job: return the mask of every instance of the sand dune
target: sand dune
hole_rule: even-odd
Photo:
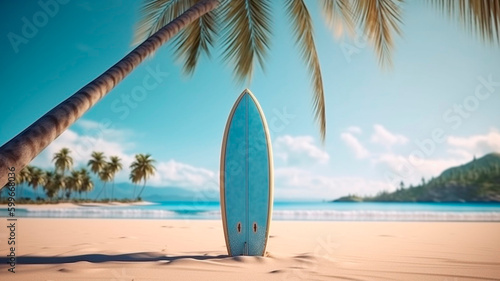
[[[493,223],[343,222],[309,222],[273,221],[266,257],[228,257],[220,221],[87,219],[40,219],[20,218],[18,222],[16,237],[18,262],[15,274],[9,273],[6,261],[6,227],[1,227],[0,235],[1,241],[0,275],[2,280],[224,280],[417,280],[461,281],[466,280],[500,280],[500,224]]]

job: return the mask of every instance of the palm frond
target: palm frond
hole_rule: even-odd
[[[139,44],[173,20],[197,2],[196,0],[144,0],[140,12],[142,16],[137,25],[134,34],[133,45]]]
[[[337,38],[341,36],[345,28],[349,35],[354,35],[354,24],[352,11],[351,4],[351,0],[323,0],[321,10],[324,17],[327,25],[334,33]]]
[[[180,32],[176,39],[175,43],[177,48],[175,52],[176,56],[183,60],[184,60],[184,73],[190,75],[193,73],[198,61],[199,56],[204,53],[210,58],[210,49],[214,44],[215,38],[217,34],[217,22],[218,14],[217,10],[213,10],[192,23],[185,29]]]
[[[234,70],[235,76],[238,80],[242,81],[246,79],[251,80],[255,58],[260,66],[264,67],[264,60],[268,50],[271,33],[271,8],[271,0],[238,0],[236,1],[226,0],[223,4],[222,18],[225,25],[223,29],[224,33],[224,60],[234,65]]]
[[[400,3],[403,0],[360,0],[355,2],[353,9],[356,21],[360,24],[365,34],[374,46],[379,62],[382,67],[392,67],[392,60],[391,56],[394,45],[393,32],[401,36],[401,33],[399,25],[402,24]]]
[[[464,26],[468,31],[475,35],[480,37],[483,41],[499,45],[500,43],[500,0],[473,0],[469,1],[463,0],[456,1],[448,0],[431,0],[432,4],[436,6],[441,12],[446,13],[452,18],[457,18]]]
[[[326,123],[325,102],[323,85],[321,72],[318,55],[316,49],[313,36],[313,26],[311,17],[305,3],[301,0],[288,0],[286,3],[287,12],[291,20],[296,41],[300,48],[301,54],[307,65],[312,76],[313,89],[314,93],[313,102],[313,106],[315,114],[315,119],[319,122],[321,139],[323,143],[326,135]]]

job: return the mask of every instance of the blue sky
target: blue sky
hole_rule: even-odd
[[[51,155],[63,146],[72,149],[76,165],[83,165],[94,150],[120,156],[128,167],[135,153],[151,153],[157,161],[158,174],[149,182],[156,188],[179,186],[204,192],[217,190],[220,149],[225,122],[233,103],[244,88],[249,87],[259,100],[269,122],[275,157],[277,199],[330,199],[350,193],[367,194],[394,189],[397,182],[416,183],[423,177],[436,176],[445,169],[471,160],[473,156],[500,150],[500,53],[498,48],[481,42],[468,33],[456,22],[442,16],[430,5],[417,1],[403,5],[403,36],[396,38],[392,70],[382,70],[371,47],[362,36],[337,38],[323,23],[319,5],[310,0],[309,5],[315,24],[315,37],[322,68],[327,107],[327,138],[324,146],[320,144],[318,128],[313,118],[311,85],[308,74],[296,48],[286,16],[277,2],[273,8],[273,39],[264,70],[257,68],[250,83],[237,83],[233,78],[232,69],[220,60],[217,47],[211,59],[204,58],[191,78],[182,74],[182,65],[175,59],[171,45],[167,44],[137,69],[34,160],[33,164],[49,169]],[[0,45],[3,111],[0,120],[0,143],[4,143],[119,60],[132,49],[133,28],[138,19],[139,1],[43,1],[57,4],[57,10],[49,15],[37,1],[1,1]],[[117,181],[127,181],[127,169],[117,176]],[[145,82],[155,85],[139,95]]]

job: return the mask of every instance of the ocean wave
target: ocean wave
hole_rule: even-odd
[[[489,211],[479,212],[455,212],[433,211],[395,211],[351,210],[346,211],[332,210],[273,210],[273,219],[278,220],[315,220],[338,221],[493,221],[500,222],[500,212],[493,212]],[[60,218],[65,217],[70,218],[74,217],[83,218],[167,218],[174,219],[181,218],[204,219],[220,219],[221,215],[220,210],[201,211],[185,210],[148,209],[132,208],[122,208],[118,209],[110,208],[62,208],[40,209],[26,209],[26,217],[55,217]]]
[[[177,213],[169,210],[149,209],[134,209],[90,208],[62,208],[40,209],[26,209],[27,217],[42,217],[75,218],[73,217],[82,218],[164,218],[175,217]]]
[[[273,210],[273,219],[280,220],[317,220],[340,221],[500,221],[500,212],[442,212],[420,211],[381,211],[361,210],[349,211],[327,210]],[[211,211],[206,214],[213,216],[220,215],[220,211]]]
[[[500,221],[500,212],[442,212],[420,211],[381,211],[361,210],[349,211],[327,210],[280,210],[273,212],[274,219],[283,219],[298,220],[302,219],[307,220],[349,220],[374,221]]]

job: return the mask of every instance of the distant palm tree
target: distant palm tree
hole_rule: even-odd
[[[71,151],[67,148],[62,148],[60,151],[55,153],[53,158],[52,161],[54,162],[55,166],[55,172],[61,175],[61,180],[65,181],[65,174],[66,170],[70,170],[72,168],[73,164],[73,160],[71,156],[70,155]],[[59,189],[60,193],[59,197],[62,198],[64,197],[64,193],[66,186],[66,184],[62,184]]]
[[[106,157],[103,152],[97,152],[93,151],[91,155],[91,159],[89,160],[87,164],[90,168],[91,171],[100,178],[99,174],[104,168],[107,164],[106,159]],[[102,192],[102,188],[101,190],[98,195]]]
[[[35,167],[34,167],[31,172],[31,179],[29,183],[30,187],[31,185],[32,187],[35,192],[36,198],[38,198],[38,186],[43,186],[45,183],[45,172],[39,168]]]
[[[15,181],[17,187],[18,185],[18,191],[16,195],[17,196],[18,194],[19,198],[22,198],[23,197],[24,189],[24,185],[29,183],[31,179],[31,172],[33,169],[33,167],[28,165],[22,169],[21,170],[17,176],[16,174]]]
[[[54,196],[58,193],[62,186],[64,187],[65,184],[62,176],[58,173],[52,171],[49,171],[45,172],[45,178],[43,187],[46,194],[50,201],[51,200],[52,200]]]
[[[107,163],[99,173],[99,177],[100,179],[103,183],[103,187],[97,196],[96,199],[97,201],[97,199],[104,190],[104,197],[106,200],[106,193],[105,189],[106,185],[107,182],[111,181],[112,177],[111,169],[109,165]]]
[[[67,181],[65,176],[61,174],[56,172],[53,177],[53,188],[57,190],[58,194],[62,194],[60,195],[57,196],[62,199],[63,199],[62,195],[63,194],[65,190],[67,185]]]
[[[55,153],[53,158],[52,160],[54,163],[56,168],[56,172],[62,173],[61,174],[61,175],[65,176],[65,171],[71,169],[73,165],[73,160],[71,156],[70,155],[71,151],[67,148],[62,148],[59,152]]]
[[[73,170],[70,175],[67,179],[66,184],[66,196],[68,200],[70,199],[72,190],[73,191],[78,192],[81,188],[83,181],[82,175],[79,171]]]
[[[117,156],[111,156],[110,158],[110,162],[108,162],[108,164],[113,183],[112,187],[112,191],[111,200],[113,200],[114,196],[114,179],[117,172],[121,171],[123,167],[121,161],[121,159]]]
[[[91,171],[95,174],[98,175],[101,170],[105,167],[106,163],[106,157],[103,152],[97,152],[93,151],[91,155],[91,159],[89,160],[87,165],[89,166]]]
[[[82,178],[82,182],[79,192],[81,199],[81,192],[86,192],[88,198],[88,192],[92,190],[94,188],[94,184],[91,178],[89,173],[85,168],[81,168],[79,172],[80,172]]]
[[[141,180],[136,171],[132,170],[129,176],[129,178],[132,182],[134,185],[134,187],[132,199],[135,198],[136,190],[137,185],[140,181]]]
[[[145,188],[147,179],[151,176],[154,175],[156,169],[154,165],[153,164],[156,160],[152,159],[150,154],[136,154],[134,162],[130,165],[131,171],[132,169],[131,173],[136,176],[139,180],[144,182],[143,186],[137,197],[139,199],[142,193]]]

